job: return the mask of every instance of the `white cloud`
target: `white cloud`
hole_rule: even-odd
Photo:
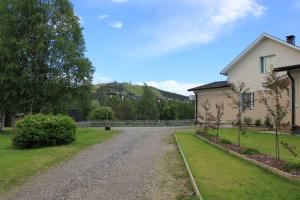
[[[218,39],[218,38],[234,28],[237,23],[249,17],[259,17],[263,15],[266,9],[263,5],[258,4],[255,0],[186,0],[183,2],[179,0],[166,0],[162,3],[158,0],[147,1],[145,0],[136,0],[142,8],[154,9],[160,16],[148,22],[141,25],[137,32],[136,38],[145,38],[140,43],[129,55],[138,57],[143,56],[153,56],[166,54],[183,49],[195,46],[206,44]]]
[[[103,83],[107,83],[112,81],[112,78],[101,74],[94,74],[93,80],[93,84]]]
[[[194,94],[191,92],[186,91],[191,88],[196,87],[201,85],[203,84],[195,83],[184,83],[173,80],[168,80],[166,81],[149,81],[145,82],[147,85],[155,87],[160,89],[163,90],[176,93],[179,94],[186,95],[186,96]],[[143,85],[145,84],[141,82],[138,82],[134,84]]]
[[[120,21],[113,21],[115,22],[111,22],[110,21],[109,26],[116,29],[122,29],[123,27],[123,23]]]
[[[221,25],[231,23],[238,20],[243,18],[249,15],[252,15],[256,17],[260,17],[264,12],[266,8],[264,6],[260,5],[253,0],[238,0],[240,1],[234,0],[221,0],[217,8],[217,11],[215,15],[211,16],[210,21],[210,23],[217,25]]]
[[[99,21],[100,19],[100,21],[110,17],[110,15],[104,14],[103,15],[99,15],[97,18]]]

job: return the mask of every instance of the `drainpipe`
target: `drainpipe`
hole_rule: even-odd
[[[292,87],[292,131],[294,131],[295,125],[295,81],[291,74],[289,73],[291,72],[287,72],[287,74],[289,77],[291,81]]]
[[[195,125],[197,125],[198,113],[198,96],[197,92],[194,92],[196,98],[195,99]]]

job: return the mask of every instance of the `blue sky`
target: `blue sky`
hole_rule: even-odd
[[[221,70],[254,40],[264,32],[283,39],[288,35],[293,34],[300,40],[300,0],[213,0],[72,0],[76,14],[80,17],[87,48],[87,54],[96,69],[94,77],[94,83],[100,83],[113,81],[126,82],[141,84],[146,83],[166,90],[188,95],[185,89],[218,80],[223,80],[227,78],[219,74]]]

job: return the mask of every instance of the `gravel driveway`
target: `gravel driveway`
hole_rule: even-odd
[[[76,199],[93,200],[91,199],[112,200],[146,200],[173,199],[172,195],[167,188],[162,186],[159,180],[161,176],[164,176],[160,164],[163,157],[170,147],[166,140],[169,135],[174,132],[178,128],[125,128],[119,129],[124,133],[104,143],[96,145],[89,149],[82,152],[74,158],[58,166],[53,168],[47,172],[34,177],[26,183],[2,198],[13,200],[24,199],[29,200]]]

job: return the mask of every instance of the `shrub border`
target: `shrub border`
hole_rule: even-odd
[[[188,164],[187,160],[183,151],[177,138],[177,137],[175,132],[174,136],[178,147],[180,151],[182,157],[184,161],[186,169],[187,169],[189,176],[191,182],[195,193],[197,198],[201,200],[203,200],[202,196],[198,187],[196,183],[193,175]]]
[[[215,143],[214,143],[203,137],[195,134],[192,135],[194,135],[203,141],[217,148],[234,156],[240,158],[238,159],[244,160],[250,163],[268,171],[273,173],[274,174],[287,179],[292,180],[296,180],[300,181],[300,176],[290,174],[282,171],[278,169],[265,164],[255,160],[246,156],[233,151]]]

